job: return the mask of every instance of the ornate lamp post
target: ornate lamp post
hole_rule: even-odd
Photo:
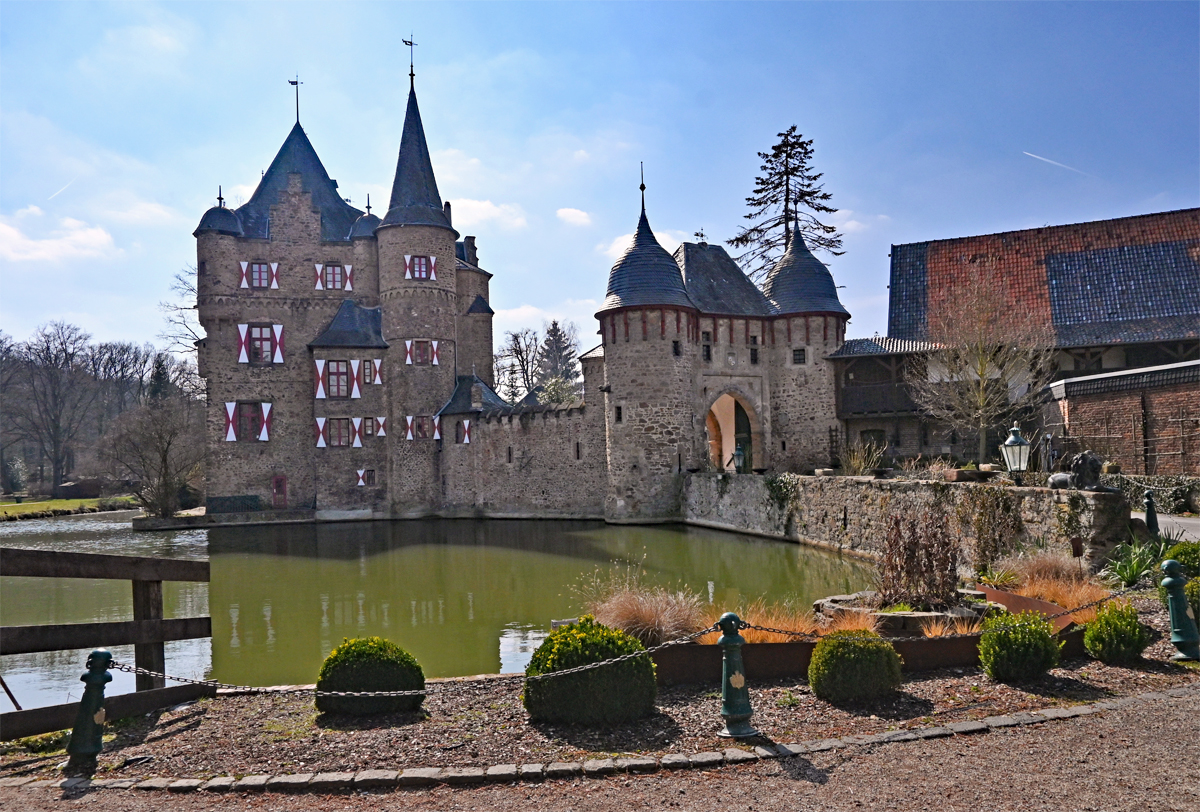
[[[734,466],[735,473],[743,473],[743,467],[745,460],[745,453],[740,445],[736,445],[730,459]]]
[[[1009,472],[1013,474],[1014,481],[1017,486],[1021,485],[1021,474],[1027,470],[1031,447],[1028,441],[1020,435],[1019,424],[1015,423],[1009,430],[1009,436],[999,448]]]

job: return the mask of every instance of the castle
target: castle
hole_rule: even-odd
[[[206,211],[197,229],[197,309],[206,337],[198,343],[198,367],[207,384],[208,512],[303,511],[320,520],[438,516],[588,517],[623,523],[678,520],[684,476],[700,470],[801,471],[827,465],[840,435],[831,355],[842,346],[848,318],[828,269],[810,253],[798,231],[760,290],[717,245],[683,243],[672,256],[655,240],[643,203],[633,243],[612,269],[598,321],[601,344],[582,355],[583,403],[567,407],[507,404],[494,390],[491,274],[480,267],[474,237],[460,237],[437,188],[416,96],[411,86],[392,191],[384,217],[358,210],[342,198],[297,121],[249,201],[235,210],[219,205]]]

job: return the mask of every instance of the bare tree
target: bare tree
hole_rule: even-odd
[[[167,394],[126,412],[117,419],[102,445],[116,475],[122,478],[133,478],[141,483],[134,496],[148,514],[169,519],[178,509],[180,492],[190,482],[199,478],[206,453],[203,404],[181,394]]]
[[[167,350],[195,361],[196,343],[206,337],[197,315],[197,293],[196,268],[190,267],[175,274],[171,288],[177,298],[173,300],[159,302],[159,309],[164,313],[165,327],[158,337],[167,342]]]
[[[98,392],[91,374],[89,336],[77,327],[61,322],[53,322],[39,328],[33,337],[18,348],[19,368],[10,389],[16,390],[11,413],[12,421],[18,433],[37,444],[52,466],[52,486],[57,493],[66,473],[71,446],[87,422]],[[7,391],[4,399],[8,402],[13,393]]]
[[[508,390],[504,393],[511,400],[516,401],[528,394],[538,383],[538,359],[541,343],[540,335],[534,329],[526,328],[521,330],[505,332],[505,342],[497,351],[498,363],[504,367],[503,375],[496,378]]]
[[[1005,282],[981,274],[970,277],[964,284],[939,292],[945,301],[931,303],[926,338],[937,347],[914,358],[905,372],[912,397],[924,413],[964,434],[977,433],[978,462],[988,458],[987,429],[1003,427],[1006,422],[1034,405],[1042,388],[1054,378],[1054,336],[1050,327],[1028,308],[1014,307]]]

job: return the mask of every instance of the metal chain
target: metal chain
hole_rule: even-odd
[[[719,625],[714,625],[686,636],[635,652],[606,660],[539,675],[532,675],[524,678],[530,680],[542,680],[587,671],[649,655],[657,651],[673,646],[693,641],[705,635],[719,630]]]

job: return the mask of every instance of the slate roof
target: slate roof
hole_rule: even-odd
[[[597,345],[597,346],[579,356],[580,360],[597,358],[602,359],[604,358],[604,345]]]
[[[864,356],[893,355],[906,354],[926,351],[936,349],[938,345],[930,342],[875,336],[871,338],[847,339],[837,351],[826,356],[831,359]]]
[[[1172,364],[1069,378],[1055,382],[1047,386],[1044,391],[1056,400],[1086,395],[1100,394],[1186,384],[1200,384],[1200,359]]]
[[[683,243],[675,250],[674,259],[681,270],[687,295],[702,313],[741,316],[772,316],[772,307],[762,293],[721,246],[704,243]]]
[[[357,219],[352,226],[348,239],[368,237],[374,237],[377,228],[381,222],[380,218],[375,215],[370,213],[366,213]]]
[[[616,308],[636,306],[676,306],[690,308],[695,307],[687,293],[679,267],[673,258],[658,242],[649,225],[643,205],[633,242],[622,257],[611,267],[606,298],[600,308],[601,312]]]
[[[494,315],[494,311],[490,307],[482,295],[477,295],[471,305],[466,312],[468,314],[476,314],[481,313],[489,315]]]
[[[783,315],[806,313],[830,313],[851,316],[840,301],[830,270],[813,255],[807,246],[800,231],[796,228],[787,250],[764,280],[763,292],[778,314]]]
[[[1200,339],[1200,208],[1108,220],[892,246],[888,335],[913,339],[924,336],[930,313],[955,304],[954,293],[968,278],[981,276],[1002,285],[1017,307],[1033,313],[1055,331],[1057,347],[1069,347]]]
[[[388,209],[381,225],[427,225],[447,229],[457,235],[445,213],[435,179],[415,93],[415,86],[410,88],[396,171]]]
[[[502,410],[511,410],[512,406],[502,398],[484,381],[475,374],[457,376],[455,389],[449,400],[437,413],[439,415],[464,414]],[[481,407],[472,407],[471,398],[471,389],[476,384],[480,385],[482,389]]]
[[[298,121],[294,126],[262,178],[250,200],[236,210],[245,238],[269,239],[269,208],[278,202],[279,193],[287,189],[289,174],[298,173],[302,176],[302,189],[311,194],[313,206],[321,213],[321,239],[327,241],[345,241],[361,211],[346,203],[338,193],[336,182],[332,181]]]
[[[223,234],[240,237],[244,235],[240,220],[235,212],[223,206],[215,206],[206,211],[192,236],[196,236],[202,232],[213,231]]]
[[[330,347],[385,348],[389,346],[382,336],[382,312],[380,307],[369,308],[361,306],[353,299],[345,299],[331,321],[315,339],[307,345],[311,348]]]

